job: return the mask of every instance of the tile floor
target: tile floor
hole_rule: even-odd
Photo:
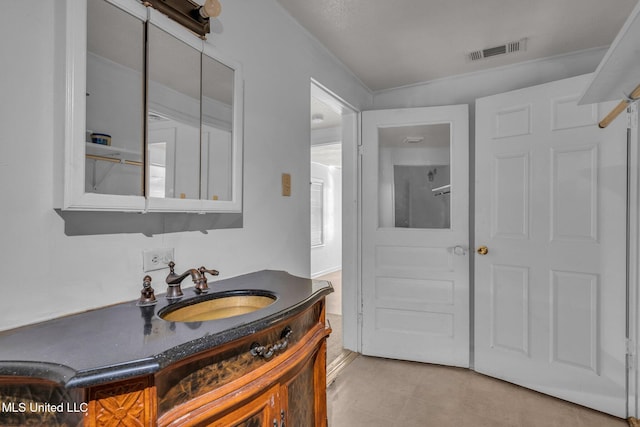
[[[327,365],[331,364],[334,360],[340,356],[343,351],[342,340],[342,316],[328,313],[326,315],[330,323],[332,328],[332,332],[327,341]]]
[[[327,390],[329,427],[497,427],[624,427],[628,425],[626,421],[556,399],[464,369],[359,356],[341,371],[334,383]]]
[[[315,278],[319,280],[325,280],[330,281],[333,287],[334,291],[326,297],[326,309],[327,313],[342,315],[342,272],[343,271],[339,270],[334,272],[323,275]]]

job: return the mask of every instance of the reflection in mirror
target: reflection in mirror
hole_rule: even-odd
[[[379,150],[379,227],[447,229],[450,228],[450,194],[451,190],[450,159],[450,141],[451,135],[449,123],[380,128],[378,132]]]
[[[221,200],[228,201],[232,200],[232,175],[233,155],[232,144],[233,112],[234,80],[234,70],[206,55],[202,55],[202,113],[201,192],[201,198],[209,200]]]
[[[155,197],[162,198],[171,196],[167,194],[169,190],[172,186],[167,186],[166,166],[167,148],[168,143],[164,140],[159,142],[148,142],[148,149],[149,175],[149,197]]]
[[[86,120],[86,148],[85,191],[94,193],[143,196],[143,167],[142,161],[144,142],[144,23],[140,20],[103,0],[89,0],[87,8]]]
[[[201,52],[153,25],[149,25],[148,36],[148,111],[148,157],[151,162],[149,166],[149,196],[154,197],[200,199],[200,159],[201,91],[200,83]]]

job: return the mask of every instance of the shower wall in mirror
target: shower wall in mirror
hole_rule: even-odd
[[[450,124],[446,123],[379,128],[379,139],[379,223],[380,227],[439,229],[450,229],[451,219],[450,196],[451,192],[450,157],[451,144]]]
[[[413,166],[394,165],[394,226],[408,228],[450,228],[450,198],[448,189],[449,177],[449,165]]]

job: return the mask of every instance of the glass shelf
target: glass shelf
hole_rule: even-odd
[[[86,142],[86,157],[93,160],[106,161],[116,163],[120,163],[137,166],[143,166],[141,153],[135,151],[112,146],[103,145],[89,142]]]

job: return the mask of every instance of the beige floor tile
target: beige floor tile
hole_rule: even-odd
[[[330,427],[378,427],[543,427],[627,427],[627,421],[551,397],[493,378],[465,369],[360,356],[342,371],[334,383],[328,388],[327,395]]]

